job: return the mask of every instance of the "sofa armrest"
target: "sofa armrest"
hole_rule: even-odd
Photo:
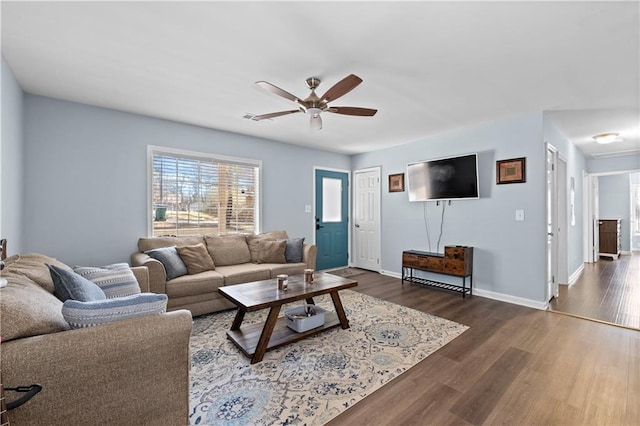
[[[3,384],[7,387],[40,383],[43,390],[25,404],[9,412],[9,421],[13,424],[36,424],[121,425],[125,424],[148,425],[188,424],[189,400],[189,341],[193,322],[189,311],[181,310],[164,314],[132,319],[103,325],[14,340],[1,343]],[[13,395],[7,393],[7,400],[14,400]]]
[[[303,247],[303,262],[306,263],[306,268],[312,269],[316,269],[317,246],[313,245],[305,244]]]
[[[145,266],[136,266],[130,268],[138,282],[141,292],[145,293],[146,292],[150,292],[149,287],[149,277],[148,268]]]
[[[131,256],[131,266],[146,266],[148,269],[149,291],[153,293],[162,294],[166,294],[166,272],[162,263],[144,253],[138,252],[134,252]]]

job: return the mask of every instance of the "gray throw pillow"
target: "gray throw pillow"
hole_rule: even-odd
[[[127,263],[117,263],[115,264],[99,267],[89,267],[77,266],[73,268],[76,273],[98,285],[104,292],[107,298],[121,297],[141,293],[140,288],[137,280],[135,276]]]
[[[305,238],[292,238],[287,240],[286,248],[285,253],[286,263],[298,263],[303,261],[303,247]]]
[[[149,250],[144,253],[161,262],[164,266],[166,272],[167,280],[170,280],[187,274],[188,270],[178,253],[175,246],[170,247],[166,247]]]
[[[69,299],[85,302],[102,300],[106,299],[105,293],[99,286],[83,277],[71,270],[60,268],[56,266],[47,264],[54,286],[54,295],[63,302]]]
[[[160,314],[166,312],[166,307],[168,298],[165,294],[143,293],[133,295],[129,296],[98,301],[82,302],[71,300],[65,301],[62,307],[62,315],[72,329],[81,328],[114,322],[130,318],[134,318],[149,315]]]

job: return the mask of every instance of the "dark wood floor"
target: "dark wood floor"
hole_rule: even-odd
[[[612,323],[627,327],[640,329],[640,254],[619,256],[618,260],[602,259],[592,264],[585,264],[585,269],[574,285],[559,285],[559,297],[554,299],[549,303],[551,310]]]
[[[435,353],[331,421],[330,425],[471,425],[491,424],[514,425],[640,425],[640,332],[545,311],[537,310],[474,296],[464,299],[458,294],[408,283],[403,284],[397,279],[368,272],[354,277],[360,284],[355,290],[467,325],[471,328]]]

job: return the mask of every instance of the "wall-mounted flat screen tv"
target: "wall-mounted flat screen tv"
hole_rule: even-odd
[[[409,163],[407,167],[409,201],[420,201],[466,199],[479,199],[479,191],[477,159],[477,154],[466,155]]]

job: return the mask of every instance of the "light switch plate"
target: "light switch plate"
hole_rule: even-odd
[[[515,210],[515,220],[518,221],[524,221],[525,219],[525,217],[524,210]]]
[[[310,205],[305,205],[305,210],[304,208],[305,213],[311,213],[312,211],[312,206]]]

